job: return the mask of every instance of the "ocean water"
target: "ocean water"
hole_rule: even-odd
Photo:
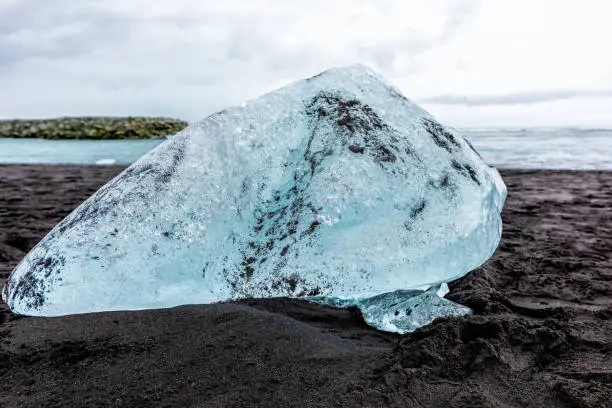
[[[13,139],[5,138],[0,138],[0,163],[21,164],[118,164],[124,165],[133,163],[140,157],[164,141],[162,140],[102,140],[98,141],[74,140]]]
[[[525,169],[564,169],[587,170],[612,170],[612,129],[583,129],[565,128],[537,129],[461,129],[460,131],[473,145],[487,163],[500,168]]]
[[[537,128],[527,129],[458,129],[470,141],[488,164],[501,168],[530,169],[612,170],[612,129]],[[12,163],[89,164],[130,164],[147,152],[163,142],[162,140],[122,140],[100,141],[19,139],[0,139],[0,163]]]

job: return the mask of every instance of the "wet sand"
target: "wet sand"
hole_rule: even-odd
[[[504,232],[498,251],[485,265],[453,284],[448,298],[474,308],[473,317],[441,319],[405,337],[378,332],[366,326],[356,312],[337,310],[288,299],[259,300],[148,311],[104,313],[44,319],[14,316],[0,303],[0,407],[238,407],[253,406],[276,407],[310,406],[325,407],[610,407],[612,391],[612,172],[524,172],[501,171],[510,192],[504,212]],[[0,285],[27,251],[77,205],[120,171],[122,167],[90,166],[9,166],[0,166]]]

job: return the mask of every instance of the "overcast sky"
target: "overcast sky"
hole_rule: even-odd
[[[0,0],[0,118],[90,115],[162,115],[194,120],[330,67],[360,62],[370,66],[395,83],[406,96],[423,106],[443,122],[453,126],[612,126],[612,4],[605,0],[292,0]]]

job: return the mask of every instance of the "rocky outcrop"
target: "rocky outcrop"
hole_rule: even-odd
[[[65,117],[65,118],[30,120],[0,120],[0,138],[28,138],[51,139],[138,139],[163,138],[176,133],[187,127],[188,123],[179,119],[147,117]]]

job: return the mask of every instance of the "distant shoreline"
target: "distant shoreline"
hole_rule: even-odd
[[[188,122],[177,119],[160,117],[63,117],[50,119],[28,119],[0,120],[0,138],[30,138],[56,140],[113,140],[148,139],[161,139],[178,132],[188,126]]]

